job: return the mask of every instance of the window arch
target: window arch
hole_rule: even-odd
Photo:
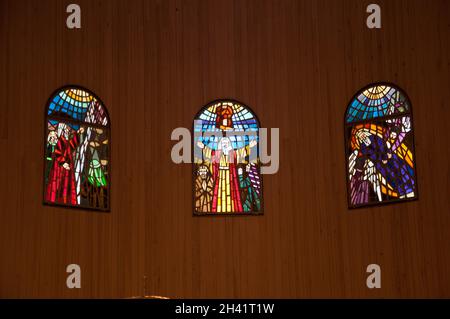
[[[56,91],[50,98],[46,106],[44,148],[44,204],[109,211],[110,205],[110,122],[108,113],[106,108],[99,98],[89,90],[78,86],[67,86]]]
[[[350,208],[412,200],[417,198],[417,188],[415,164],[413,123],[411,103],[404,92],[391,84],[380,83],[371,85],[359,91],[353,98],[347,108],[345,116],[345,147],[346,151],[348,203]]]
[[[259,122],[255,114],[244,104],[230,100],[220,100],[210,103],[202,108],[195,118],[193,128],[194,133],[193,144],[193,191],[194,215],[225,214],[241,215],[246,214],[261,214],[263,210],[262,179],[260,172],[259,149]]]

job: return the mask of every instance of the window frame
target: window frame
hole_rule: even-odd
[[[45,112],[44,116],[43,139],[43,156],[42,193],[42,202],[44,206],[63,208],[80,210],[84,210],[108,213],[111,211],[112,160],[112,151],[111,132],[112,128],[111,119],[109,112],[103,101],[99,96],[89,89],[80,85],[74,84],[67,84],[53,91],[47,100],[44,110]],[[55,120],[59,122],[83,126],[86,127],[100,128],[106,131],[106,136],[109,142],[108,149],[108,176],[107,183],[108,181],[107,190],[108,195],[106,200],[107,206],[104,208],[99,208],[82,205],[77,205],[58,203],[53,203],[46,200],[46,191],[47,187],[46,178],[46,167],[48,128],[48,122],[51,120]],[[63,91],[72,89],[81,90],[93,96],[102,107],[105,112],[108,122],[106,126],[69,119],[62,118],[57,116],[53,116],[48,114],[49,107],[56,95]]]
[[[191,121],[191,177],[191,184],[192,192],[191,196],[192,200],[192,211],[194,217],[210,217],[214,216],[229,217],[260,216],[264,215],[264,209],[265,205],[264,198],[264,189],[263,176],[261,173],[260,148],[260,132],[261,126],[260,121],[253,109],[246,104],[232,98],[220,98],[211,101],[203,105],[195,115]],[[240,105],[247,109],[253,116],[258,126],[257,138],[258,142],[257,146],[258,170],[261,188],[260,189],[260,202],[261,208],[258,212],[253,211],[247,212],[214,212],[200,213],[196,212],[195,202],[196,198],[195,193],[196,168],[195,157],[195,122],[204,111],[212,105],[227,102]]]
[[[344,132],[344,148],[345,160],[344,162],[345,166],[347,206],[349,210],[383,206],[393,204],[413,202],[418,200],[419,196],[418,173],[417,164],[415,136],[415,129],[413,113],[413,106],[407,93],[399,86],[393,83],[385,81],[371,83],[358,90],[347,103],[344,114],[343,126]],[[349,129],[359,124],[373,123],[376,121],[398,118],[404,116],[410,116],[412,137],[411,135],[412,148],[411,152],[413,156],[414,169],[414,196],[410,198],[403,198],[391,199],[384,201],[373,202],[355,205],[351,204],[351,192],[349,176],[349,148],[348,144],[351,138],[351,130],[349,134]],[[409,108],[407,112],[384,116],[363,120],[355,121],[348,124],[346,120],[349,109],[353,101],[364,91],[377,86],[387,86],[396,90],[404,96]]]

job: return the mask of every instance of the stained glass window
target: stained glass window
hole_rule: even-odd
[[[347,109],[345,117],[345,134],[347,166],[348,200],[350,208],[417,199],[417,186],[415,168],[413,123],[410,102],[406,95],[399,89],[389,84],[376,84],[362,90],[354,96]]]
[[[44,191],[44,204],[58,205],[108,211],[110,206],[110,126],[108,113],[102,102],[91,92],[80,87],[70,86],[61,89],[51,96],[47,105],[45,122]]]
[[[262,178],[260,173],[259,150],[259,122],[254,113],[247,106],[234,101],[222,100],[208,104],[198,113],[194,120],[194,147],[193,176],[194,214],[199,215],[211,214],[215,215],[224,214],[261,214],[263,209],[262,192]]]

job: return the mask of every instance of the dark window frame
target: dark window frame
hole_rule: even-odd
[[[111,189],[112,179],[111,175],[112,171],[112,165],[111,156],[112,152],[111,131],[111,118],[109,112],[102,99],[91,90],[79,85],[72,84],[68,84],[57,89],[51,94],[46,103],[45,109],[43,133],[44,134],[43,141],[43,174],[42,180],[43,186],[42,193],[43,205],[51,207],[56,207],[80,210],[87,210],[107,213],[111,211]],[[50,202],[46,200],[46,190],[47,186],[46,179],[46,167],[47,161],[46,157],[47,153],[48,123],[51,119],[60,122],[78,125],[86,127],[100,128],[106,131],[106,136],[108,140],[108,152],[107,157],[108,163],[108,167],[107,171],[108,175],[108,180],[107,191],[108,195],[106,200],[107,206],[104,208],[99,208],[83,205],[76,205]],[[48,114],[49,107],[55,96],[61,92],[69,89],[82,90],[93,96],[102,107],[106,114],[108,121],[107,126],[92,123],[88,123],[83,121],[54,116]]]
[[[192,121],[191,140],[191,147],[192,145],[191,156],[192,192],[192,211],[194,217],[209,217],[213,216],[220,217],[231,217],[260,216],[264,215],[265,202],[264,201],[264,188],[263,177],[261,173],[260,150],[260,135],[261,123],[257,115],[253,110],[253,109],[246,104],[231,98],[220,98],[209,102],[202,107],[195,115]],[[253,116],[256,121],[258,128],[257,139],[258,137],[258,149],[257,153],[258,163],[258,171],[260,179],[261,190],[260,191],[260,202],[261,208],[259,211],[241,212],[214,212],[200,213],[196,212],[195,207],[196,196],[195,195],[196,167],[194,156],[195,140],[195,122],[204,111],[212,105],[219,103],[223,103],[228,102],[235,104],[238,104],[242,106],[252,113]]]
[[[416,147],[415,140],[415,130],[413,112],[413,108],[411,100],[405,90],[393,83],[385,81],[374,82],[367,85],[357,91],[348,102],[345,110],[343,123],[344,133],[345,174],[346,178],[347,204],[349,210],[389,205],[391,204],[406,203],[419,200],[418,170],[417,167],[417,158],[415,152]],[[398,118],[406,115],[410,117],[411,127],[411,132],[412,150],[410,150],[413,156],[414,169],[414,197],[406,198],[390,199],[385,201],[360,204],[355,205],[351,203],[351,192],[348,166],[349,168],[349,148],[348,144],[351,139],[351,129],[356,125],[375,122],[390,119]],[[350,123],[347,123],[347,115],[352,102],[361,94],[366,90],[376,86],[388,86],[400,92],[404,96],[409,108],[407,112],[358,121],[354,121]]]

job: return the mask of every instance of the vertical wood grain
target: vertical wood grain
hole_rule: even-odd
[[[382,30],[368,30],[365,25],[367,1],[352,0],[334,1],[318,0],[150,0],[77,0],[82,9],[82,30],[68,30],[65,26],[67,1],[1,0],[0,5],[0,130],[1,164],[0,209],[0,297],[65,298],[94,297],[127,297],[144,294],[144,275],[148,294],[172,297],[450,297],[450,231],[450,185],[448,129],[450,90],[450,6],[447,0],[412,0],[378,1],[382,9]],[[244,218],[196,218],[192,216],[191,166],[172,164],[170,132],[177,127],[191,127],[193,117],[202,106],[216,98],[233,98],[251,106],[265,127],[280,127],[280,169],[277,175],[264,175],[265,216]],[[394,82],[408,94],[413,105],[418,179],[421,197],[415,202],[353,210],[347,210],[343,123],[346,104],[358,89],[376,81]],[[100,96],[110,112],[112,133],[112,208],[110,214],[42,206],[42,159],[44,111],[49,94],[65,84],[81,84]],[[67,290],[65,267],[71,262],[82,266],[82,290]],[[382,268],[382,290],[366,289],[366,265],[377,262]]]

